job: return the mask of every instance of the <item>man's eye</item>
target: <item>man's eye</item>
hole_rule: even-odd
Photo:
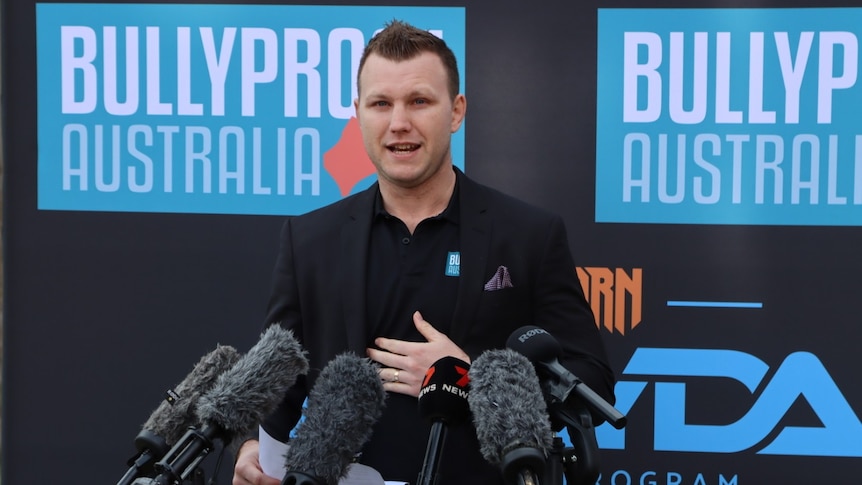
[[[417,99],[413,102],[416,104],[427,104],[427,100],[423,99],[419,98],[421,99]]]
[[[384,107],[388,105],[388,104],[386,101],[380,100],[373,103],[373,106],[380,107]]]

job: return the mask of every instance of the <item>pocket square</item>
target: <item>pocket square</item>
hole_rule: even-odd
[[[513,287],[512,281],[507,267],[502,265],[497,268],[495,273],[488,282],[485,283],[484,288],[485,291],[494,291],[506,288],[510,288]]]

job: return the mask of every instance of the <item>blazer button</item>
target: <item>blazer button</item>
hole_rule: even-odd
[[[411,239],[409,237],[405,237],[401,239],[402,244],[407,245],[411,242]]]

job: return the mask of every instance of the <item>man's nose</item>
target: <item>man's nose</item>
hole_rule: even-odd
[[[391,111],[390,128],[391,131],[409,131],[412,126],[409,111],[406,106],[400,105],[395,105]]]

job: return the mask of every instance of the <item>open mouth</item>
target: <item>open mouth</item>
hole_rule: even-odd
[[[387,146],[388,150],[396,154],[407,154],[419,149],[420,145],[416,144],[408,144],[393,144]]]

